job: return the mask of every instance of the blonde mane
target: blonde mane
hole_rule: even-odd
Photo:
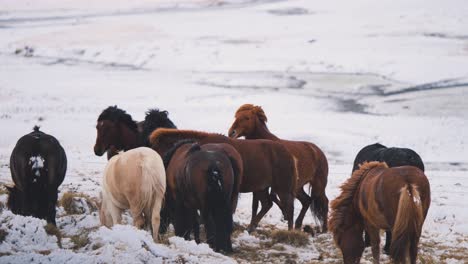
[[[340,187],[342,191],[340,195],[335,199],[331,202],[331,206],[332,212],[330,216],[329,223],[329,227],[334,236],[335,243],[339,243],[342,234],[348,226],[347,227],[346,220],[353,209],[353,201],[354,195],[358,188],[362,179],[368,172],[374,168],[388,168],[388,165],[384,162],[373,161],[371,162],[365,162],[359,166],[359,169],[353,172],[352,176],[344,183]]]
[[[261,106],[256,106],[252,104],[245,104],[241,106],[240,106],[235,115],[237,116],[240,112],[245,111],[250,111],[256,115],[259,119],[261,121],[265,123],[267,122],[267,119],[266,115]]]

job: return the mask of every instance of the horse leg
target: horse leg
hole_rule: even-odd
[[[205,223],[205,229],[207,242],[211,248],[215,249],[216,251],[215,244],[215,231],[213,217],[209,211],[210,210],[205,210],[202,212],[202,216]]]
[[[292,230],[293,228],[293,224],[294,204],[294,195],[291,193],[284,193],[280,192],[282,193],[278,193],[279,198],[283,208],[284,208],[284,214],[286,219],[288,223],[288,230]]]
[[[176,202],[175,211],[175,221],[174,225],[175,233],[176,236],[183,237],[187,240],[190,240],[190,233],[191,229],[188,222],[192,219],[187,218],[191,216],[187,213],[188,209],[183,205],[183,202],[179,201]]]
[[[253,219],[257,214],[258,210],[259,200],[260,200],[258,192],[253,192],[252,209],[252,214],[251,221],[253,221]]]
[[[302,208],[295,222],[295,228],[296,230],[300,230],[302,226],[303,220],[308,209],[312,201],[311,197],[306,194],[302,187],[301,188],[297,190],[296,198],[301,202],[302,206]]]
[[[118,224],[121,224],[121,220],[122,218],[121,216],[122,210],[116,206],[111,202],[109,202],[108,207],[109,212],[111,216],[112,221],[112,225],[111,226]]]
[[[49,188],[47,191],[48,192],[47,203],[47,222],[53,224],[55,227],[56,225],[56,205],[58,197],[57,192],[57,190],[54,190]]]
[[[251,223],[249,224],[248,231],[249,233],[254,231],[260,221],[263,217],[270,209],[273,205],[273,203],[270,198],[268,194],[268,188],[264,190],[257,192],[254,193],[254,197],[256,196],[261,201],[262,207],[260,211],[257,215],[253,216],[252,217]]]
[[[388,255],[389,255],[390,248],[391,244],[392,236],[391,230],[388,230],[384,233],[386,233],[386,240],[384,248],[384,253]]]
[[[192,214],[192,227],[193,229],[195,242],[198,244],[201,242],[200,239],[200,223],[199,223],[197,210],[194,210]]]
[[[371,246],[372,253],[373,257],[373,263],[375,264],[379,264],[380,262],[380,235],[379,230],[378,228],[371,225],[366,225],[366,227],[365,229],[369,235]]]
[[[142,229],[145,225],[145,219],[143,216],[143,208],[140,208],[140,202],[139,204],[140,196],[140,195],[136,194],[129,202],[130,210],[131,216],[132,214],[133,222],[134,226],[138,228],[138,229]]]
[[[161,208],[163,200],[162,197],[157,197],[154,203],[151,214],[151,224],[153,236],[153,240],[156,242],[158,242],[159,238],[159,234],[160,220],[161,220],[160,216]]]

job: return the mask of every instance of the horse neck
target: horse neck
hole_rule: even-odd
[[[127,150],[135,148],[142,146],[142,141],[141,141],[139,133],[129,128],[125,125],[121,124],[120,127],[121,134],[122,146],[123,150]]]
[[[265,123],[261,121],[257,118],[256,123],[256,127],[253,133],[254,134],[249,135],[244,138],[249,139],[264,139],[275,140],[279,140],[279,138],[274,135],[274,134],[270,132]]]

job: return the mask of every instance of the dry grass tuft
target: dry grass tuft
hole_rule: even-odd
[[[0,229],[0,244],[4,242],[2,241],[5,241],[6,237],[7,237],[8,233],[6,230],[2,229]]]
[[[76,250],[84,247],[89,244],[90,240],[89,242],[88,234],[83,234],[79,235],[75,235],[70,237],[71,241],[74,244],[73,249]]]
[[[76,201],[80,198],[84,199],[91,211],[97,211],[99,207],[97,201],[89,196],[85,194],[81,193],[65,192],[59,202],[59,206],[63,207],[67,214],[81,214],[85,213],[83,209],[77,206],[77,202]]]
[[[276,230],[278,231],[273,231],[271,234],[271,239],[274,244],[279,243],[287,244],[292,246],[301,247],[308,245],[310,242],[309,237],[310,235],[306,233],[300,231],[294,230],[289,231],[287,230]]]
[[[62,235],[59,229],[54,225],[50,223],[43,227],[48,235],[53,235],[57,237],[57,242],[59,247],[62,248]]]
[[[0,195],[8,195],[9,193],[7,189],[3,186],[0,188]]]

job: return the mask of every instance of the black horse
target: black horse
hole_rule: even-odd
[[[63,181],[66,173],[67,165],[67,158],[64,150],[56,138],[40,131],[36,125],[33,132],[22,137],[18,141],[10,157],[10,167],[12,178],[14,183],[13,187],[7,187],[9,194],[7,205],[13,213],[28,216],[32,216],[47,220],[48,223],[56,224],[55,218],[56,214],[56,206],[58,195],[58,188]]]
[[[386,162],[389,167],[396,167],[403,166],[407,165],[416,167],[420,169],[424,172],[425,168],[422,160],[420,156],[414,151],[410,149],[406,148],[400,148],[394,147],[388,148],[380,143],[374,143],[376,144],[369,145],[360,150],[355,159],[352,172],[353,172],[359,169],[359,165],[365,162],[378,161],[382,162]],[[391,235],[391,231],[386,231],[386,242],[384,248],[384,252],[388,254],[390,247],[392,237]],[[366,232],[365,237],[366,246],[370,246],[370,241]]]
[[[106,151],[108,159],[109,159],[120,151],[132,149],[138,147],[145,146],[149,147],[148,136],[156,129],[161,127],[168,128],[177,128],[168,117],[168,112],[157,109],[149,109],[146,113],[144,121],[137,122],[133,120],[131,116],[123,110],[115,106],[109,106],[108,108],[104,109],[97,119],[97,136],[94,151],[97,156],[102,156]]]
[[[205,227],[207,241],[210,246],[217,251],[232,252],[231,234],[233,230],[232,205],[237,202],[242,168],[242,158],[235,148],[225,143],[200,145],[190,140],[181,140],[164,156],[167,180],[166,199],[170,199],[166,203],[171,203],[170,210],[173,210],[173,219],[175,234],[188,240],[192,231],[196,242],[200,243],[199,232],[199,219],[197,211],[200,210],[202,219]]]

